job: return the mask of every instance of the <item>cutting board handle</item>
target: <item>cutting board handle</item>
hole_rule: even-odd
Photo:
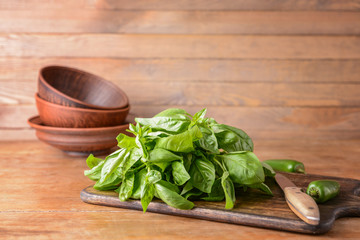
[[[335,210],[335,214],[336,218],[343,217],[351,217],[349,216],[355,217],[359,217],[360,215],[360,185],[358,185],[353,191],[353,195],[351,195],[347,196],[346,201],[346,202],[342,207],[338,208]]]

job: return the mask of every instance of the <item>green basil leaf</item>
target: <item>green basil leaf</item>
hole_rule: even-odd
[[[140,199],[144,213],[154,197],[158,197],[170,206],[182,209],[191,209],[194,205],[189,199],[212,201],[226,201],[226,209],[234,208],[235,200],[235,187],[256,188],[270,195],[271,191],[264,183],[265,176],[275,176],[272,168],[260,162],[253,153],[253,143],[250,137],[240,129],[223,124],[218,124],[213,118],[206,118],[206,109],[201,110],[192,116],[183,109],[166,109],[152,118],[136,118],[137,125],[130,124],[127,131],[133,133],[136,137],[131,137],[127,134],[119,134],[117,138],[119,149],[111,154],[103,160],[90,154],[86,162],[90,169],[83,173],[96,182],[93,188],[101,190],[115,190],[118,194],[120,200],[125,201],[130,198]]]
[[[243,130],[230,126],[223,124],[215,124],[211,125],[211,127],[214,132],[218,142],[219,148],[223,149],[228,152],[245,151],[253,151],[254,148],[253,143],[251,139]]]
[[[193,142],[201,138],[202,136],[201,132],[197,126],[194,126],[193,128],[182,133],[163,138],[161,138],[157,140],[155,148],[161,148],[176,152],[181,152],[186,153],[190,152],[195,150],[194,149]]]
[[[189,191],[185,194],[183,196],[184,198],[190,200],[188,199],[195,200],[201,200],[204,196],[204,194],[206,194],[201,191],[195,188],[193,188],[193,189]]]
[[[158,117],[148,118],[136,118],[135,121],[140,124],[144,126],[150,126],[150,128],[154,131],[163,131],[173,133],[180,133],[186,130],[190,124],[191,123],[190,119],[186,118],[179,118],[178,116],[174,117],[168,117],[156,116]]]
[[[193,122],[196,122],[200,119],[204,119],[205,115],[206,115],[207,109],[205,108],[203,109],[198,112],[194,114],[193,118]]]
[[[205,159],[200,159],[198,158],[193,162],[190,168],[189,172],[191,177],[190,180],[193,186],[202,191],[206,193],[210,193],[215,180],[215,168],[214,166],[209,160]]]
[[[188,114],[185,110],[176,108],[170,108],[161,112],[154,116],[155,117],[173,117],[177,119],[189,119],[190,114]]]
[[[191,182],[189,181],[185,184],[184,188],[183,188],[181,193],[180,194],[180,195],[184,195],[185,194],[193,189],[193,186]]]
[[[175,193],[180,193],[180,190],[178,186],[174,184],[167,181],[161,180],[163,186],[164,186],[172,191],[177,192]]]
[[[261,162],[261,164],[262,164],[265,175],[266,176],[270,177],[274,177],[276,174],[276,173],[270,165],[264,162]]]
[[[188,130],[194,142],[195,141],[200,140],[203,136],[199,127],[197,126],[193,126],[192,128]]]
[[[192,164],[193,155],[190,153],[187,153],[183,154],[183,163],[185,168],[187,172],[189,172],[191,164]]]
[[[172,161],[178,160],[182,160],[183,159],[182,156],[177,155],[165,149],[159,148],[155,148],[154,150],[150,151],[149,155],[149,159],[148,161],[154,164],[160,168],[164,171],[170,165]]]
[[[230,172],[224,171],[223,175],[221,178],[221,184],[223,188],[225,194],[226,204],[225,208],[228,209],[232,209],[234,206],[236,199],[235,194],[235,190],[234,185],[230,178],[229,177],[229,173]]]
[[[200,139],[199,140],[199,144],[203,149],[215,154],[219,154],[218,144],[217,139],[214,133],[211,129],[203,127],[199,127],[201,131],[203,137]]]
[[[231,180],[235,183],[245,185],[249,185],[264,182],[265,177],[262,165],[254,153],[242,151],[243,152],[235,152],[222,155],[218,155],[216,158],[222,160],[226,168],[229,172]]]
[[[149,159],[148,161],[153,163],[162,162],[169,162],[177,160],[182,160],[183,158],[184,157],[175,154],[165,149],[159,148],[155,148],[154,150],[150,151],[149,155]]]
[[[142,152],[144,158],[147,159],[148,157],[148,152],[144,142],[144,139],[139,136],[141,135],[137,135],[135,139],[135,142],[137,146]]]
[[[170,168],[169,168],[165,171],[163,171],[164,176],[165,176],[164,180],[168,181],[166,182],[171,182],[172,180],[172,172]]]
[[[214,118],[207,118],[207,123],[210,125],[218,124]]]
[[[125,201],[131,197],[133,190],[135,177],[133,172],[128,172],[130,173],[127,173],[124,180],[121,185],[119,189],[119,197],[120,201]]]
[[[139,199],[141,198],[141,194],[145,185],[146,181],[146,177],[147,171],[146,169],[143,169],[141,170],[135,174],[134,184],[133,191],[131,198],[135,199]]]
[[[270,188],[264,183],[257,183],[259,184],[246,185],[251,188],[255,188],[260,190],[267,194],[267,195],[274,196]]]
[[[146,183],[143,189],[142,188],[141,198],[141,202],[143,210],[143,212],[146,212],[148,206],[152,200],[154,196],[155,192],[155,188],[153,184]]]
[[[133,148],[137,146],[135,141],[135,137],[130,137],[122,133],[120,133],[116,138],[118,142],[118,147],[123,148],[129,149]]]
[[[103,161],[98,164],[98,165],[94,167],[90,170],[86,170],[84,171],[84,175],[88,177],[90,179],[94,181],[98,181],[101,177],[101,171],[103,167],[105,161]]]
[[[220,178],[216,180],[215,181],[212,187],[211,191],[208,195],[207,197],[202,197],[202,200],[209,201],[222,201],[225,197],[224,191],[221,183],[221,179]]]
[[[137,133],[137,129],[136,126],[131,123],[129,125],[129,130],[134,133]]]
[[[169,165],[170,167],[171,162],[167,162],[163,161],[165,162],[158,162],[154,163],[154,165],[160,168],[162,172],[165,172],[168,167]],[[171,176],[170,174],[169,176]]]
[[[104,191],[117,189],[122,180],[116,173],[112,173],[106,180],[102,182],[98,181],[97,181],[93,187],[94,189]]]
[[[215,167],[215,170],[216,176],[222,176],[224,171],[224,166],[221,161],[220,163],[219,160],[215,157],[218,155],[212,155],[208,156],[209,160],[212,161]]]
[[[92,154],[90,154],[86,160],[87,166],[91,169],[96,166],[101,162],[105,160],[98,158],[94,157],[94,155]]]
[[[167,137],[171,135],[173,135],[163,131],[154,131],[156,132],[152,132],[148,133],[147,137],[146,135],[147,139],[153,140],[158,138]]]
[[[156,170],[150,170],[146,175],[146,182],[150,184],[153,184],[161,180],[162,178],[162,176],[160,172]]]
[[[172,162],[172,173],[174,181],[175,184],[180,186],[181,185],[185,184],[190,178],[190,176],[186,170],[182,162],[177,161],[173,161],[175,162]]]
[[[121,150],[116,152],[116,154],[112,154],[107,157],[103,166],[101,173],[101,177],[99,181],[99,183],[103,183],[117,168],[123,160],[125,156],[129,154],[126,150],[127,149],[121,149]]]
[[[132,148],[127,156],[125,156],[123,160],[119,165],[117,171],[119,172],[119,176],[124,177],[125,175],[131,167],[139,161],[142,155],[141,150],[138,148]]]
[[[195,206],[194,205],[193,203],[187,200],[176,192],[168,188],[166,184],[163,183],[166,181],[161,180],[155,184],[155,188],[158,196],[163,201],[170,206],[174,207],[175,208],[186,210],[191,209]]]

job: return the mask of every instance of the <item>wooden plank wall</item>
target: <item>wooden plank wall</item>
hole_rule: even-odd
[[[286,0],[180,0],[176,1],[162,0],[70,0],[53,1],[47,0],[0,0],[0,140],[35,139],[35,133],[26,124],[26,119],[37,113],[34,101],[38,69],[42,66],[53,64],[73,66],[102,76],[119,85],[129,96],[133,113],[142,116],[150,116],[168,107],[182,107],[193,113],[208,106],[208,114],[221,122],[241,127],[255,138],[297,138],[312,139],[333,138],[360,138],[360,0]]]

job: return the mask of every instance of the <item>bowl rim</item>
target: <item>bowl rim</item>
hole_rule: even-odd
[[[51,90],[63,97],[78,104],[83,105],[92,109],[110,110],[121,109],[129,105],[129,101],[128,97],[124,91],[119,87],[117,85],[106,79],[97,75],[75,68],[66,66],[56,65],[48,65],[43,67],[39,70],[39,72],[38,81],[42,83]],[[120,94],[124,100],[124,104],[121,105],[116,107],[105,107],[88,103],[72,97],[64,93],[57,89],[47,82],[43,75],[43,72],[49,69],[61,69],[65,70],[79,73],[85,75],[91,76],[101,80],[104,84],[106,84],[120,92],[122,94]]]
[[[130,111],[130,105],[127,105],[126,107],[118,109],[93,109],[74,107],[66,106],[53,103],[47,101],[39,96],[39,93],[35,93],[35,98],[36,102],[38,102],[44,105],[47,105],[53,108],[57,108],[58,109],[74,111],[81,112],[85,112],[97,114],[101,114],[118,113],[120,114],[121,113]]]
[[[67,131],[74,132],[84,132],[82,131],[91,132],[106,131],[113,130],[117,130],[129,126],[130,122],[126,121],[124,124],[113,126],[106,127],[88,128],[70,128],[60,127],[56,127],[45,125],[43,125],[43,123],[39,115],[37,115],[30,117],[27,121],[27,122],[30,126],[36,130],[48,131],[52,131],[67,132]]]

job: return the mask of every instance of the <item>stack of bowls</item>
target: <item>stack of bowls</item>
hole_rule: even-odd
[[[41,69],[39,73],[38,84],[38,93],[35,94],[36,104],[40,116],[31,117],[28,121],[31,127],[36,128],[36,134],[39,139],[72,155],[102,154],[107,152],[116,145],[116,136],[120,133],[127,133],[128,124],[126,121],[130,107],[127,95],[116,85],[98,76],[77,69],[61,66],[48,66]]]

